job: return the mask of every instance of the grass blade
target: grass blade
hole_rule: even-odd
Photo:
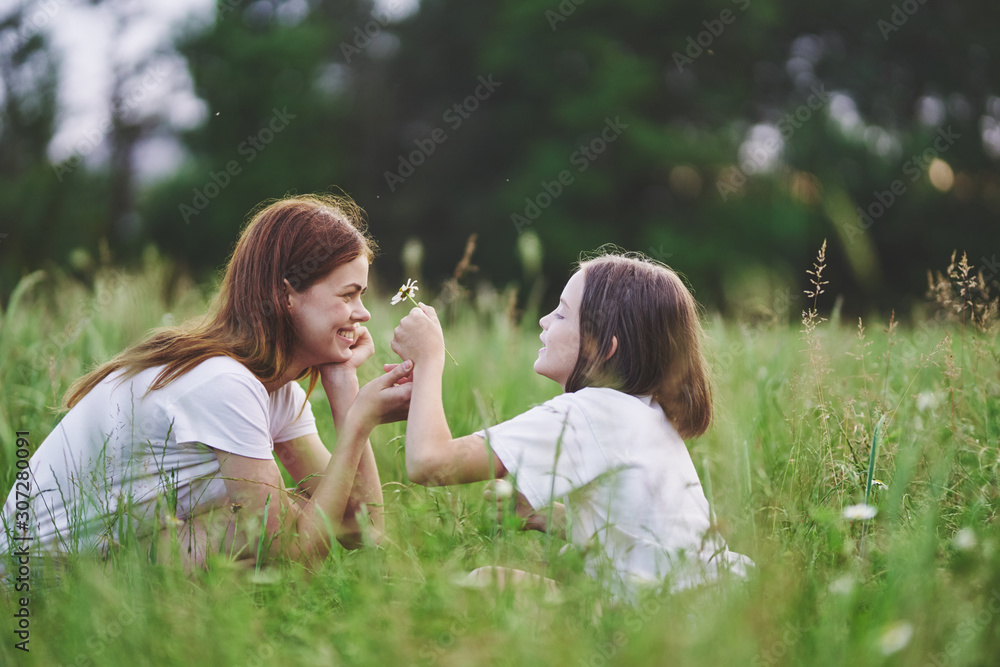
[[[869,504],[869,500],[874,474],[875,464],[881,439],[882,428],[889,413],[883,415],[875,427],[869,461],[864,501],[866,505]]]

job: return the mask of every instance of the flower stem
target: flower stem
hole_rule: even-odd
[[[445,351],[446,353],[457,366],[458,364],[457,360],[453,356],[447,349],[445,346]],[[421,306],[413,299],[412,295],[407,294],[407,298],[417,307]]]

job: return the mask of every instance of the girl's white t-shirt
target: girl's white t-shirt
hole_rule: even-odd
[[[102,551],[118,536],[117,514],[128,506],[119,501],[131,498],[131,517],[140,535],[154,529],[160,519],[152,510],[160,497],[161,508],[170,508],[176,495],[176,517],[180,519],[223,504],[227,496],[224,480],[217,478],[220,466],[215,449],[257,459],[273,460],[273,445],[317,432],[314,417],[303,388],[293,380],[269,395],[262,383],[242,363],[223,355],[205,361],[161,388],[144,395],[163,367],[148,368],[122,383],[117,380],[123,372],[116,372],[94,387],[67,413],[29,459],[30,485],[27,520],[18,511],[18,485],[12,488],[0,515],[0,554],[9,552],[8,535],[33,536],[30,547],[59,552],[96,547]]]
[[[721,537],[710,533],[709,506],[687,447],[658,404],[649,396],[638,397],[607,388],[587,388],[558,396],[506,422],[480,431],[532,506],[537,509],[564,500],[568,518],[567,539],[586,551],[586,571],[610,584],[615,593],[630,596],[640,584],[656,584],[669,578],[674,591],[714,580],[724,571],[743,576],[753,564],[749,558],[729,551]]]

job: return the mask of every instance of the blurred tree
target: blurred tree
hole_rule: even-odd
[[[366,208],[385,255],[377,270],[393,282],[403,278],[398,257],[408,237],[423,239],[430,284],[449,275],[470,233],[478,233],[481,276],[500,282],[519,278],[516,248],[520,230],[537,232],[545,251],[543,270],[556,290],[580,252],[610,242],[647,252],[685,272],[705,302],[740,309],[750,294],[762,292],[761,309],[797,313],[805,270],[823,238],[829,238],[830,292],[848,294],[848,309],[904,307],[907,299],[921,299],[926,267],[943,265],[952,247],[969,249],[980,266],[1000,247],[1000,97],[997,90],[998,43],[991,36],[1000,8],[985,1],[941,6],[911,0],[887,5],[848,0],[829,7],[778,0],[719,0],[706,4],[628,0],[618,3],[516,0],[494,5],[424,0],[413,14],[382,12],[366,1],[226,0],[212,24],[186,33],[176,44],[209,111],[204,126],[180,135],[189,158],[173,176],[139,192],[140,239],[148,236],[195,271],[217,269],[251,208],[267,198],[340,186]],[[43,201],[55,210],[86,179],[109,179],[114,192],[128,192],[129,163],[112,161],[112,176],[78,170]],[[52,210],[61,230],[100,217],[103,209],[127,210],[128,201],[102,193],[87,212]],[[0,196],[11,211],[29,211],[28,189],[3,184]],[[51,118],[23,153],[42,164]],[[45,246],[27,253],[23,268],[65,250]],[[131,132],[153,130],[121,127],[114,136],[128,157]]]

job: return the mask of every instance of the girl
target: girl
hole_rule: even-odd
[[[396,329],[391,348],[404,360],[413,361],[413,389],[406,434],[406,467],[411,480],[426,485],[447,485],[514,476],[520,501],[538,509],[564,499],[568,537],[586,550],[586,570],[609,585],[615,594],[629,596],[640,583],[668,582],[675,591],[711,580],[727,569],[743,576],[751,560],[728,551],[724,542],[710,531],[709,506],[683,439],[702,435],[711,421],[711,396],[700,340],[702,333],[694,300],[675,272],[638,254],[610,254],[582,262],[563,290],[557,309],[540,320],[542,344],[534,371],[558,383],[567,392],[502,424],[459,438],[452,438],[442,406],[441,379],[444,357],[442,333],[433,307],[413,308]],[[524,578],[506,570],[499,578]]]
[[[326,557],[333,538],[354,547],[368,527],[376,540],[383,529],[381,484],[368,437],[375,424],[404,417],[411,385],[394,386],[409,370],[402,365],[359,390],[356,369],[372,355],[375,346],[363,323],[371,319],[362,302],[374,249],[361,221],[362,211],[347,198],[300,196],[277,201],[258,211],[244,229],[228,265],[212,315],[193,327],[161,329],[80,379],[65,394],[68,413],[32,455],[3,508],[2,554],[23,546],[64,553],[95,546],[105,555],[129,529],[150,548],[166,554],[171,530],[180,534],[181,556],[187,566],[204,565],[210,546],[253,564],[258,556],[281,556],[314,565]],[[322,382],[339,438],[332,456],[319,436],[306,392],[295,380],[309,377],[309,393]],[[274,453],[298,486],[298,494],[285,493]],[[257,552],[263,520],[268,548]],[[358,523],[367,507],[367,527]]]

